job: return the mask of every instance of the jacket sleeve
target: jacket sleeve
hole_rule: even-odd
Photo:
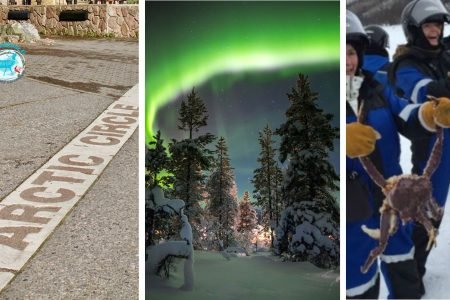
[[[400,92],[401,96],[407,99],[409,99],[414,103],[422,103],[426,100],[426,96],[428,93],[428,85],[434,81],[423,74],[417,69],[413,67],[407,66],[400,66],[395,74],[396,82],[396,87]]]
[[[433,80],[422,73],[417,69],[411,66],[405,66],[403,67],[399,67],[396,73],[396,88],[401,91],[402,96],[401,100],[389,100],[396,104],[392,110],[394,115],[398,116],[396,120],[400,133],[410,140],[420,138],[430,134],[431,130],[427,129],[425,124],[420,117],[420,105],[427,101],[427,95],[431,95],[437,97],[445,96],[445,92],[450,95],[450,89],[446,89],[447,80]]]
[[[404,98],[400,97],[394,92],[393,88],[388,85],[384,87],[384,95],[389,104],[390,110],[393,116],[399,133],[408,139],[411,140],[421,137],[428,134],[428,130],[424,127],[419,117],[419,109],[422,104],[414,103]]]

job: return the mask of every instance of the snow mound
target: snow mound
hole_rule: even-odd
[[[147,264],[147,270],[152,273],[156,273],[160,262],[169,255],[182,258],[188,258],[192,254],[191,247],[184,241],[168,241],[148,248],[147,253],[149,257]]]
[[[249,256],[248,252],[242,247],[228,247],[223,251],[229,254],[231,254],[231,256],[236,256],[234,257],[241,256]]]

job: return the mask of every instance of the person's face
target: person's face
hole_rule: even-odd
[[[346,46],[346,75],[353,76],[354,76],[357,70],[358,64],[358,57],[357,52],[352,45],[348,44]]]
[[[427,23],[423,23],[421,27],[425,37],[432,46],[438,46],[439,44],[439,39],[442,32],[443,26],[443,24],[438,22],[431,22]]]

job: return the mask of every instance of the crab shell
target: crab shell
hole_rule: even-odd
[[[428,201],[432,201],[432,187],[429,179],[414,174],[412,175],[407,175],[395,176],[388,179],[386,187],[384,191],[386,195],[386,200],[389,206],[398,212],[402,222],[406,222],[411,219],[416,219],[420,212],[426,210],[426,204]]]

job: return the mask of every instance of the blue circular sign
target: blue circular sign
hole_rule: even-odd
[[[25,69],[25,59],[23,55],[20,50],[14,49],[0,49],[0,82],[12,82],[17,80],[23,76]]]

